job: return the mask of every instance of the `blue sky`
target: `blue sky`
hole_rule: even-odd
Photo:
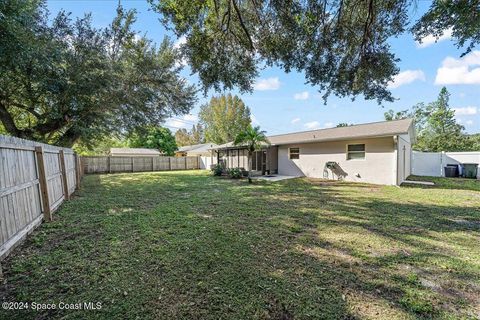
[[[460,59],[462,51],[456,48],[447,33],[441,40],[435,43],[433,39],[426,39],[421,46],[414,41],[412,35],[407,33],[390,41],[394,52],[401,61],[399,65],[401,72],[391,87],[392,93],[398,100],[392,103],[386,103],[384,109],[374,101],[366,101],[360,96],[353,102],[348,98],[329,97],[326,106],[316,88],[305,84],[304,74],[293,72],[288,74],[277,68],[269,68],[262,71],[256,83],[254,92],[240,95],[251,110],[254,124],[259,125],[270,134],[274,134],[328,127],[344,122],[356,124],[383,120],[383,114],[387,109],[402,110],[408,108],[419,102],[430,102],[435,100],[444,84],[451,94],[450,106],[456,110],[456,117],[469,133],[480,132],[480,48],[476,48],[470,55]],[[71,12],[73,17],[81,16],[85,13],[92,13],[93,22],[96,27],[105,27],[112,21],[118,1],[51,0],[46,3],[51,13],[55,14],[61,9]],[[145,0],[127,1],[123,0],[122,4],[126,9],[135,8],[138,13],[135,29],[157,42],[161,41],[165,35],[173,36],[167,32],[159,21],[159,15],[151,11],[149,6]],[[199,95],[199,102],[189,115],[168,120],[166,124],[173,131],[180,127],[190,127],[197,119],[198,108],[216,93],[212,92],[207,96]],[[416,9],[411,11],[411,16],[415,19],[428,9],[429,1],[419,1]],[[198,78],[186,68],[182,73],[191,83],[198,83]]]

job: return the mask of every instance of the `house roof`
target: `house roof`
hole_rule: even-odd
[[[198,153],[207,152],[207,151],[216,147],[217,147],[217,145],[212,143],[204,143],[206,144],[202,144],[192,145],[180,147],[178,151],[181,152],[193,152]]]
[[[269,136],[269,142],[273,145],[279,145],[295,143],[303,143],[329,141],[342,140],[346,140],[362,138],[369,138],[391,136],[409,133],[413,126],[413,119],[403,119],[401,120],[386,121],[354,125],[345,127],[340,127],[306,131]],[[219,149],[232,148],[237,147],[232,142],[222,144],[213,149]]]
[[[276,145],[293,143],[308,142],[343,140],[362,138],[374,137],[391,136],[408,133],[413,123],[413,119],[403,119],[401,120],[386,121],[354,125],[345,127],[340,127],[291,133],[271,136],[268,137],[271,144]]]
[[[129,154],[148,155],[161,155],[160,151],[154,149],[142,148],[110,148],[110,154]]]

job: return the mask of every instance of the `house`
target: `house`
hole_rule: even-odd
[[[414,124],[412,119],[393,120],[342,127],[307,131],[276,135],[268,137],[270,145],[265,145],[253,154],[251,167],[256,174],[268,174],[277,173],[281,175],[332,179],[390,185],[400,185],[411,173],[411,146],[414,142],[415,138]],[[232,142],[214,148],[219,163],[223,163],[227,168],[242,167],[248,170],[247,151],[245,147],[235,146]]]
[[[109,156],[116,157],[144,157],[159,156],[163,154],[159,151],[155,149],[139,148],[110,148],[109,155]]]
[[[212,152],[212,149],[217,147],[217,145],[212,143],[203,143],[205,144],[200,144],[180,147],[178,151],[175,152],[175,156],[179,157],[192,156],[200,157],[200,169],[209,169],[212,165],[217,163],[216,158]]]
[[[200,144],[185,146],[180,147],[175,153],[176,156],[210,156],[211,154],[211,149],[216,147],[218,145],[211,143],[203,143],[205,144]]]

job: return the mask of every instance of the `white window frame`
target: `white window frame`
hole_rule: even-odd
[[[346,160],[349,161],[365,161],[366,159],[366,144],[364,143],[351,143],[346,145]],[[349,151],[349,146],[353,146],[354,145],[362,145],[364,146],[364,150],[362,151]],[[362,154],[363,152],[363,158],[354,158],[350,159],[349,156],[349,155],[353,153],[358,154]]]
[[[288,148],[288,156],[290,160],[296,160],[300,159],[300,148],[298,147],[290,147],[292,148]],[[292,153],[291,150],[294,149],[298,149],[298,152]],[[292,154],[296,155],[299,157],[297,158],[292,158]]]

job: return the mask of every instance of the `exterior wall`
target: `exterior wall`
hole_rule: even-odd
[[[397,184],[400,185],[404,181],[405,181],[408,176],[411,175],[411,156],[412,152],[410,134],[406,134],[404,135],[399,135],[397,141]]]
[[[279,174],[284,175],[332,179],[343,179],[349,181],[364,182],[380,184],[392,185],[396,184],[396,157],[395,146],[393,137],[386,137],[382,138],[378,138],[354,140],[284,145],[278,147],[278,166]],[[365,144],[366,155],[364,160],[347,160],[347,144]],[[296,147],[300,148],[300,159],[290,160],[288,153],[290,147]],[[335,173],[326,168],[326,162],[333,161],[338,163],[341,169]]]

